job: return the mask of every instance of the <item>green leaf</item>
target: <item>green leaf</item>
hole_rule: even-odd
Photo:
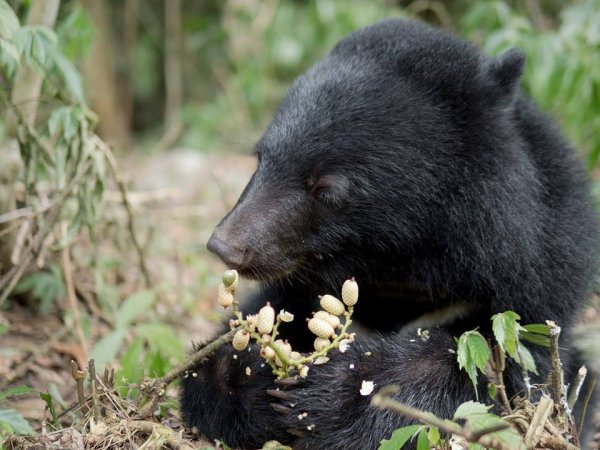
[[[438,428],[434,426],[433,426],[429,428],[428,437],[428,438],[430,445],[440,445],[441,441],[441,437],[440,432]]]
[[[150,290],[142,290],[144,291],[139,291],[131,295],[125,299],[119,308],[116,319],[116,328],[125,328],[133,322],[137,318],[147,313],[155,302],[156,300],[156,295],[154,291]]]
[[[57,37],[53,30],[44,26],[37,25],[33,26],[23,26],[14,34],[14,43],[20,53],[24,56],[27,63],[38,70],[43,70],[47,69],[50,62],[53,61],[57,48]]]
[[[146,341],[143,337],[139,336],[134,339],[120,359],[120,364],[121,368],[115,378],[120,381],[124,377],[128,383],[136,384],[143,376],[144,372],[144,360],[143,362],[144,345]],[[123,396],[127,395],[128,387],[125,387],[120,391]]]
[[[519,344],[519,350],[521,354],[523,361],[524,367],[527,371],[532,372],[537,375],[539,375],[536,365],[535,360],[529,349],[522,344]],[[519,364],[521,364],[521,360],[519,358]]]
[[[48,409],[51,415],[53,424],[57,422],[58,419],[57,416],[53,401],[53,399],[49,392],[43,393],[45,392],[40,392],[39,394],[41,399],[45,402]]]
[[[99,372],[103,371],[105,366],[114,360],[120,349],[127,331],[122,329],[117,329],[107,334],[97,341],[94,347],[90,353],[90,358],[95,360],[96,366],[96,370]]]
[[[424,427],[421,425],[411,425],[395,430],[389,440],[382,440],[377,450],[398,450],[402,448],[410,439],[420,431]]]
[[[57,385],[54,383],[50,383],[48,386],[48,392],[52,397],[52,399],[65,409],[68,407],[68,406],[58,389]]]
[[[18,18],[12,9],[5,0],[0,0],[0,41],[10,41],[14,33],[18,30],[20,26]]]
[[[79,126],[74,113],[74,107],[70,106],[62,106],[53,111],[48,120],[48,132],[52,135],[58,132],[62,132],[64,140],[68,142],[72,140],[77,134]]]
[[[469,443],[468,446],[468,450],[486,450],[482,445],[475,443]]]
[[[549,336],[550,332],[549,328],[547,324],[543,324],[539,323],[541,324],[530,324],[522,326],[520,327],[530,333],[543,334],[541,335]]]
[[[517,337],[518,339],[517,331],[519,327],[517,320],[521,319],[519,315],[512,311],[506,311],[506,312],[493,315],[492,318],[492,327],[494,335],[501,349],[511,357],[516,359]]]
[[[483,373],[485,370],[491,353],[487,342],[485,338],[478,333],[473,333],[468,336],[467,342],[470,354],[475,364],[479,370]]]
[[[498,416],[488,413],[484,413],[482,414],[472,414],[467,417],[467,424],[470,430],[477,431],[506,422]],[[488,434],[489,437],[497,440],[503,443],[505,447],[514,450],[525,450],[525,446],[519,434],[511,428],[498,432]]]
[[[61,271],[56,265],[52,265],[49,271],[35,272],[25,277],[20,281],[15,289],[17,293],[31,292],[32,296],[40,301],[40,312],[43,314],[48,314],[56,299],[64,296],[66,291],[64,285]]]
[[[487,406],[481,403],[472,401],[468,401],[459,405],[454,415],[453,419],[466,419],[470,416],[474,414],[478,414],[487,413],[492,406]]]
[[[427,430],[426,428],[423,428],[420,432],[417,439],[417,450],[429,450],[430,448]]]
[[[4,428],[11,432],[22,435],[31,435],[35,434],[33,430],[25,418],[19,413],[15,410],[11,409],[0,409],[0,430]]]
[[[520,339],[542,347],[546,347],[546,348],[550,347],[550,341],[549,337],[538,334],[526,332],[527,331],[522,331],[518,334]]]
[[[9,65],[12,67],[16,67],[19,62],[19,53],[17,48],[12,42],[5,40],[0,36],[0,52],[3,56],[7,56],[11,59],[5,61],[5,64]]]
[[[488,395],[492,401],[496,399],[497,392],[497,388],[496,384],[492,383],[489,383],[488,386]]]
[[[85,101],[82,79],[79,73],[75,67],[60,51],[56,51],[53,60],[64,81],[65,86],[78,101],[82,103]]]
[[[458,341],[457,348],[457,358],[460,369],[464,369],[467,373],[472,382],[476,395],[478,399],[477,380],[477,369],[484,373],[488,361],[491,353],[486,340],[479,332],[472,330],[461,335]]]
[[[546,347],[550,347],[549,331],[549,327],[545,324],[528,324],[530,325],[521,326],[519,329],[519,338],[522,340],[527,341],[539,346]]]
[[[37,393],[37,391],[29,386],[24,385],[20,386],[14,387],[0,392],[0,401],[2,401],[9,397],[13,396],[17,396],[24,395],[32,393]]]
[[[137,326],[135,330],[138,335],[144,337],[150,345],[151,349],[159,351],[164,357],[173,358],[179,361],[185,356],[185,351],[182,342],[175,334],[171,328],[161,323],[147,323]]]

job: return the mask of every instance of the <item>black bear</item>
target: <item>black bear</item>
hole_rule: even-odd
[[[362,380],[374,381],[375,389],[392,383],[401,386],[397,399],[443,417],[451,417],[458,404],[475,397],[472,384],[456,363],[454,338],[475,327],[488,334],[491,314],[515,310],[526,324],[552,319],[562,326],[565,336],[592,287],[598,250],[597,220],[583,168],[557,128],[517,87],[524,63],[523,52],[514,49],[494,58],[484,55],[475,45],[415,21],[389,19],[359,30],[340,41],[328,55],[294,82],[256,148],[258,167],[233,210],[219,223],[207,247],[241,275],[262,281],[262,289],[245,307],[254,312],[268,300],[276,308],[293,312],[297,319],[281,331],[297,350],[310,350],[313,338],[302,319],[318,309],[318,294],[338,293],[344,279],[355,277],[362,291],[354,316],[363,328],[346,353],[335,352],[327,364],[312,367],[305,381],[289,380],[278,390],[268,366],[262,365],[257,350],[237,352],[227,345],[182,380],[181,409],[188,423],[207,436],[220,439],[233,447],[256,448],[273,438],[299,449],[374,449],[398,427],[411,423],[407,418],[370,407],[370,397],[359,394]],[[505,378],[510,396],[523,388],[519,369],[510,365]],[[534,349],[543,382],[548,374],[548,361],[543,350]],[[428,327],[430,339],[417,339],[416,327]]]

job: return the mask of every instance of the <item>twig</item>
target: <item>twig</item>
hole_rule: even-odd
[[[540,440],[544,429],[545,424],[553,409],[554,405],[554,401],[550,398],[546,396],[542,396],[538,404],[526,433],[525,440],[525,444],[528,449],[536,446]]]
[[[587,368],[583,365],[579,370],[568,394],[568,398],[567,402],[569,409],[573,409],[576,402],[579,396],[579,394],[587,375]]]
[[[33,209],[29,207],[22,208],[6,212],[7,213],[0,214],[0,224],[8,222],[22,218],[27,218],[31,216]]]
[[[504,408],[507,414],[513,414],[513,411],[511,407],[510,402],[507,396],[506,391],[504,380],[505,360],[505,356],[503,352],[498,345],[495,345],[493,349],[493,369],[498,379],[498,382],[496,386]]]
[[[81,317],[79,312],[78,303],[75,291],[73,279],[73,268],[71,263],[70,250],[71,250],[70,246],[65,246],[62,251],[63,276],[64,276],[66,286],[68,302],[72,313],[78,338],[84,354],[84,360],[87,359],[89,349],[85,337],[81,321]],[[67,237],[68,227],[66,222],[61,223],[63,237]]]
[[[118,170],[116,160],[109,147],[101,140],[96,135],[93,139],[97,147],[103,152],[105,156],[122,197],[122,201],[127,213],[128,230],[131,236],[132,242],[137,252],[141,271],[147,288],[152,286],[152,284],[148,269],[146,265],[144,250],[139,241],[134,224],[134,216],[129,200],[126,186]]]
[[[592,380],[589,384],[583,403],[582,409],[580,417],[580,422],[578,428],[578,433],[580,436],[583,430],[583,425],[585,422],[585,417],[587,412],[587,408],[593,395],[595,391],[595,386],[597,381],[598,375],[594,374]]]
[[[72,378],[76,381],[77,385],[77,396],[79,405],[84,415],[87,411],[86,398],[85,398],[83,382],[85,376],[84,372],[79,370],[77,363],[73,360],[71,360],[71,372]]]
[[[193,450],[194,448],[186,443],[183,439],[179,438],[172,429],[158,423],[140,420],[129,420],[121,422],[125,429],[129,429],[135,432],[139,432],[149,434],[151,435],[156,432],[166,441],[164,443],[176,450]]]
[[[20,226],[18,221],[10,225],[3,227],[0,228],[0,238],[2,238],[6,235],[11,233],[17,229]],[[1,224],[3,222],[0,222],[0,226]]]
[[[21,262],[18,266],[13,266],[0,280],[0,290],[4,289],[0,298],[0,307],[9,296],[9,295],[14,289],[24,273],[28,265],[31,260],[31,258],[27,255]]]
[[[562,364],[560,360],[558,339],[559,340],[561,329],[554,321],[547,320],[546,322],[549,328],[552,370],[550,374],[550,383],[552,390],[552,399],[557,406],[564,406],[563,399],[563,381]]]
[[[91,159],[82,164],[81,168],[62,191],[50,209],[41,227],[34,237],[22,253],[22,257],[18,264],[12,267],[0,280],[0,289],[3,293],[0,297],[0,305],[2,305],[14,288],[25,271],[31,259],[31,253],[38,253],[46,238],[59,218],[62,207],[70,193],[92,166],[93,161]]]
[[[416,420],[425,424],[436,427],[441,431],[463,437],[468,441],[498,450],[512,450],[493,437],[488,436],[489,434],[510,428],[510,423],[498,424],[475,431],[471,430],[451,421],[441,419],[430,413],[422,411],[392,399],[389,396],[400,391],[399,386],[390,385],[383,388],[376,394],[372,397],[371,404],[381,409],[387,409]]]
[[[81,282],[74,278],[73,280],[74,282],[75,290],[78,296],[82,298],[88,309],[91,314],[104,322],[109,326],[114,327],[114,320],[110,317],[98,306],[94,300],[93,295],[89,292],[82,286]]]
[[[36,267],[40,269],[44,267],[47,254],[49,249],[55,238],[54,234],[51,230],[48,234],[44,240],[39,251],[35,261]]]
[[[17,264],[21,258],[21,253],[28,233],[30,229],[31,223],[28,219],[27,221],[23,221],[17,233],[15,238],[15,242],[11,254],[11,261],[13,265]]]
[[[555,450],[580,450],[578,447],[568,442],[562,438],[557,436],[551,436],[547,434],[541,437],[540,443],[547,448]]]
[[[152,387],[152,393],[143,409],[140,412],[139,417],[146,417],[151,415],[159,397],[164,394],[165,387],[176,379],[185,374],[185,372],[193,368],[202,361],[209,357],[215,351],[222,346],[232,341],[234,334],[242,327],[238,327],[231,330],[227,333],[214,340],[194,353],[183,363],[174,368],[155,383]]]
[[[94,359],[90,359],[88,365],[88,373],[90,385],[91,396],[92,410],[93,416],[96,421],[100,421],[100,414],[98,406],[97,378],[96,377],[95,363]]]

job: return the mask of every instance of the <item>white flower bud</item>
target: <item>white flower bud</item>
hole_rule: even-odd
[[[341,294],[343,302],[348,306],[352,306],[356,304],[358,300],[359,290],[358,285],[354,279],[347,280],[343,283],[342,290],[342,294]]]
[[[308,327],[311,332],[316,335],[323,338],[328,338],[335,334],[333,327],[329,323],[324,320],[316,318],[311,318],[308,323]]]
[[[327,347],[330,343],[329,339],[320,337],[317,337],[314,341],[314,348],[316,351],[320,351]]]
[[[247,346],[249,342],[250,335],[246,330],[242,329],[236,332],[233,338],[232,343],[233,347],[237,350],[239,351],[244,350]]]
[[[320,304],[323,309],[329,313],[335,316],[339,316],[345,312],[345,308],[343,303],[332,295],[323,295],[320,300]]]
[[[222,307],[226,308],[232,305],[234,300],[233,294],[229,291],[226,288],[222,282],[218,287],[217,294],[217,301]]]
[[[268,334],[272,331],[275,318],[275,312],[273,308],[267,302],[267,305],[261,308],[258,314],[257,323],[257,328],[260,334]]]
[[[267,360],[269,360],[273,359],[276,355],[273,349],[269,347],[262,347],[260,353],[261,357]]]

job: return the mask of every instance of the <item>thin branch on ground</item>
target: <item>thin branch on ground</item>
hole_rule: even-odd
[[[596,384],[598,376],[597,374],[594,374],[592,380],[589,384],[583,402],[582,409],[580,417],[580,422],[577,430],[579,435],[582,433],[588,406],[593,395],[595,391]]]
[[[93,161],[90,159],[81,165],[80,169],[73,177],[61,192],[52,206],[49,210],[42,225],[36,233],[34,237],[24,249],[20,261],[9,270],[0,278],[0,290],[2,293],[0,296],[0,304],[1,306],[11,293],[32,260],[32,255],[38,254],[49,233],[51,233],[55,224],[58,221],[65,202],[70,194],[92,167]]]
[[[541,439],[547,419],[548,419],[553,411],[554,406],[554,402],[551,398],[544,396],[541,397],[526,433],[524,441],[527,448],[534,448]]]
[[[78,339],[86,360],[88,356],[89,349],[83,329],[74,286],[73,275],[73,267],[71,263],[71,258],[70,254],[71,248],[68,244],[62,250],[62,254],[63,276],[65,280],[66,289],[67,293],[67,297],[72,314]],[[61,230],[64,239],[67,236],[68,230],[68,224],[64,221],[61,225]]]
[[[571,386],[568,396],[567,401],[569,409],[573,409],[579,397],[580,391],[586,378],[588,372],[586,367],[582,366],[578,371],[576,377]]]
[[[152,286],[151,279],[146,263],[144,248],[141,245],[135,229],[134,216],[131,205],[129,201],[127,188],[120,174],[116,160],[109,146],[105,143],[97,136],[93,136],[92,140],[97,147],[103,152],[111,170],[114,179],[118,187],[122,197],[122,202],[127,214],[127,224],[129,233],[131,236],[132,242],[137,252],[141,271],[147,288]]]
[[[165,389],[171,382],[180,377],[214,353],[220,347],[232,341],[235,333],[243,327],[237,327],[224,334],[195,352],[183,363],[177,366],[164,376],[158,380],[150,387],[151,391],[147,402],[140,412],[139,417],[143,418],[151,415],[159,399],[164,393]]]
[[[471,442],[480,444],[484,446],[497,450],[512,450],[504,444],[488,434],[510,428],[510,424],[498,424],[475,431],[466,429],[458,424],[445,420],[439,418],[430,413],[422,411],[390,398],[390,396],[396,393],[401,389],[397,386],[390,385],[383,388],[376,394],[372,397],[371,404],[381,409],[386,409],[416,420],[422,423],[436,427],[443,432],[460,436]]]

